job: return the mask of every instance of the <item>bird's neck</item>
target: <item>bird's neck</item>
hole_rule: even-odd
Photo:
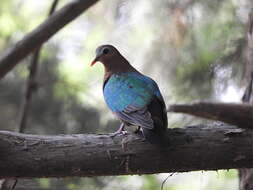
[[[129,62],[123,57],[119,57],[121,58],[118,60],[114,60],[115,62],[115,64],[107,63],[105,61],[104,65],[105,71],[104,77],[104,81],[106,81],[109,77],[110,79],[110,76],[114,74],[118,74],[126,72],[138,72],[135,68],[131,66]]]

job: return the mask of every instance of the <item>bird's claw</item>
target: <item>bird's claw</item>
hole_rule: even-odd
[[[109,137],[113,138],[114,137],[118,135],[126,135],[127,133],[127,131],[123,130],[121,131],[117,131],[109,135]]]

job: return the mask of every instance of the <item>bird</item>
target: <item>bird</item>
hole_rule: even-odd
[[[116,117],[122,122],[119,128],[112,136],[113,137],[119,134],[126,134],[125,127],[128,126],[137,126],[138,128],[136,131],[137,134],[141,134],[147,141],[154,145],[167,146],[168,142],[166,134],[168,122],[165,102],[157,84],[154,80],[135,69],[119,51],[113,45],[102,45],[96,48],[95,55],[96,53],[95,59],[91,62],[91,66],[100,61],[104,66],[103,94],[106,104]]]

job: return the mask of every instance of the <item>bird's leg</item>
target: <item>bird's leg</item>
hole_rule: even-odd
[[[120,126],[120,128],[115,132],[110,135],[111,138],[112,136],[112,138],[119,134],[125,135],[126,133],[127,135],[127,131],[124,130],[125,125],[123,122]]]

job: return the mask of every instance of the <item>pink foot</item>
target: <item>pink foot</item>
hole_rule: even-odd
[[[121,127],[115,132],[110,135],[111,139],[112,138],[118,135],[126,135],[127,133],[128,132],[124,130],[124,126],[125,127],[123,123],[119,126]]]

